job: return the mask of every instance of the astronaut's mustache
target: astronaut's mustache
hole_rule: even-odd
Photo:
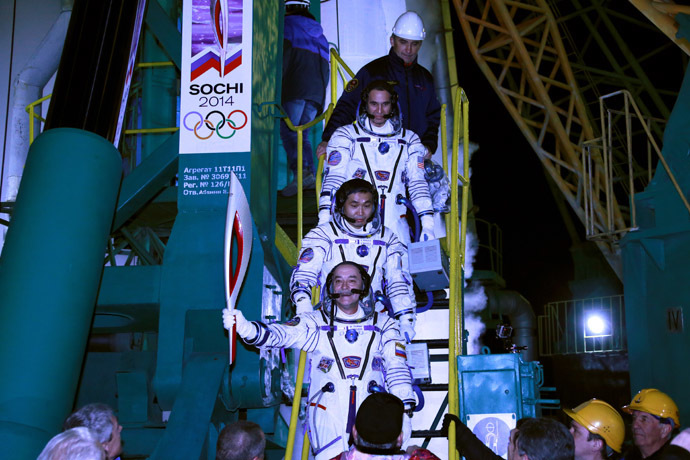
[[[384,120],[385,119],[389,119],[393,117],[394,115],[392,111],[390,113],[383,115]],[[370,119],[374,119],[375,117],[375,115],[373,115],[367,112],[367,117]]]
[[[331,299],[336,299],[340,297],[345,295],[356,294],[364,295],[365,293],[366,292],[362,289],[351,289],[349,292],[345,291],[337,293],[331,293],[330,296]]]

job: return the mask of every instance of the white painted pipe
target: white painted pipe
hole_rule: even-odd
[[[25,110],[26,106],[42,97],[42,90],[56,71],[58,67],[69,23],[73,0],[61,0],[61,12],[55,22],[20,73],[13,82],[11,98],[13,102],[8,114],[7,151],[7,157],[6,162],[3,166],[5,179],[3,184],[1,201],[15,201],[30,144],[29,133],[29,116]],[[34,120],[34,134],[40,132],[40,121]],[[41,115],[41,106],[36,106],[36,114]]]

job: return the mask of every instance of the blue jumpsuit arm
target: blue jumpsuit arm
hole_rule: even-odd
[[[441,109],[441,105],[438,100],[432,86],[432,96],[426,109],[427,128],[424,133],[418,133],[421,138],[422,144],[426,146],[432,155],[437,150],[438,143]]]
[[[370,77],[369,73],[365,67],[362,67],[350,82],[358,81],[356,85],[349,83],[348,84],[338,100],[327,125],[325,127],[322,136],[322,141],[329,141],[337,128],[351,123],[355,121],[357,108],[361,99],[361,94],[364,87],[369,83]]]

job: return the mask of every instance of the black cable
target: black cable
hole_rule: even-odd
[[[0,199],[1,201],[3,188],[5,165],[6,151],[8,140],[8,127],[10,99],[11,95],[12,81],[12,66],[13,62],[14,40],[16,20],[16,16],[17,0],[14,0],[13,9],[11,40],[8,79],[7,99],[6,110],[6,116],[4,130],[4,138],[2,160],[0,163]]]

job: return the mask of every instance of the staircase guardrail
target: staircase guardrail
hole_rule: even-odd
[[[465,246],[467,226],[467,215],[469,199],[469,141],[463,143],[463,174],[458,173],[459,159],[460,131],[462,123],[462,140],[469,140],[469,101],[466,94],[462,88],[457,88],[454,100],[454,121],[452,145],[451,172],[448,177],[455,177],[451,191],[451,209],[448,242],[451,262],[450,273],[449,348],[449,412],[458,415],[457,355],[466,353],[463,337],[463,298],[462,294],[464,277],[460,278],[463,271],[465,260]],[[297,186],[297,248],[300,249],[303,231],[303,206],[302,177],[303,131],[325,119],[329,120],[337,97],[338,75],[345,81],[342,68],[353,78],[353,73],[335,50],[331,49],[331,102],[325,112],[311,123],[300,126],[294,126],[287,117],[282,117],[289,128],[298,133]],[[292,460],[306,364],[306,352],[301,351],[299,360],[285,456],[285,460]],[[452,428],[449,432],[449,458],[455,459],[457,455],[455,448],[455,432]],[[317,172],[317,203],[321,186],[321,174],[324,158],[320,157]],[[308,458],[309,441],[305,433],[302,454],[302,460]],[[446,145],[445,123],[441,123],[441,131],[442,145]],[[457,185],[459,181],[463,190],[461,206]],[[443,155],[444,165],[447,165],[447,153],[444,148]],[[442,118],[445,118],[446,110],[445,104],[442,108]],[[318,295],[312,295],[313,302],[318,299]]]
[[[545,314],[538,317],[539,348],[539,356],[546,356],[589,353],[623,351],[627,349],[627,338],[625,332],[625,311],[623,295],[610,296],[568,300],[548,303],[545,307]]]
[[[690,206],[653,135],[649,126],[648,119],[643,116],[630,92],[626,90],[621,90],[599,97],[602,136],[582,144],[582,174],[584,185],[584,202],[586,237],[590,240],[603,240],[616,241],[626,233],[638,229],[635,201],[636,162],[633,155],[633,135],[632,124],[633,118],[637,119],[647,137],[648,155],[646,176],[648,183],[651,179],[653,172],[650,149],[654,150],[688,212],[690,213]],[[613,148],[613,126],[612,115],[623,116],[625,124],[625,148],[627,155],[627,182],[625,177],[618,177],[614,174],[615,170]],[[605,101],[616,96],[623,96],[624,110],[620,111],[605,107]],[[631,212],[622,227],[617,220],[613,210],[629,207]],[[599,150],[604,164],[603,190],[599,189],[600,179],[600,172],[596,165]],[[623,190],[614,191],[614,186],[617,182],[626,186]],[[603,209],[606,213],[605,220],[594,214]],[[626,203],[619,203],[622,199]]]
[[[328,123],[337,99],[337,78],[339,73],[344,83],[345,79],[341,67],[353,78],[354,74],[332,47],[330,51],[331,61],[330,73],[331,95],[331,100],[326,111],[310,123],[299,126],[294,126],[287,116],[282,117],[289,129],[298,133],[297,154],[297,252],[301,247],[303,232],[303,192],[302,188],[303,174],[303,131],[323,121]],[[292,460],[301,399],[302,390],[306,365],[306,352],[301,351],[299,359],[294,396],[292,406],[285,456],[285,460]],[[317,209],[322,181],[322,173],[324,158],[320,157],[316,172],[316,191]],[[305,431],[302,453],[302,460],[308,459],[309,441]],[[312,296],[312,301],[316,302],[319,297],[315,291]]]
[[[463,88],[459,87],[454,98],[454,123],[452,137],[452,156],[449,177],[457,176],[457,180],[451,181],[451,202],[450,223],[447,234],[449,239],[450,257],[449,318],[448,408],[449,413],[459,415],[459,394],[457,370],[457,357],[461,354],[466,354],[466,347],[464,339],[464,301],[463,297],[464,277],[465,249],[469,195],[469,100]],[[452,421],[448,431],[448,460],[455,460],[457,457],[454,421]],[[460,133],[462,123],[463,153],[463,174],[458,174]],[[459,208],[458,181],[462,188],[462,204]]]

